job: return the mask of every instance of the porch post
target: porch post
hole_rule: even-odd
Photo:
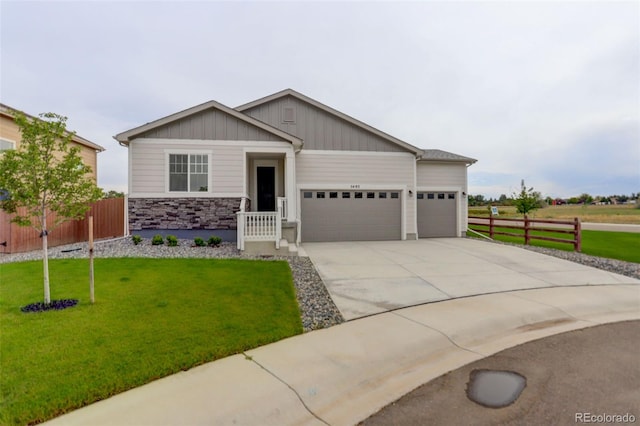
[[[295,155],[292,148],[291,150],[286,152],[285,161],[285,196],[287,199],[287,209],[286,216],[288,222],[293,222],[296,218],[295,210],[297,205],[297,200],[295,172]]]

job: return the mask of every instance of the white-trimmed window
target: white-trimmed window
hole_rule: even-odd
[[[201,153],[168,153],[168,178],[169,186],[168,190],[171,192],[208,192],[209,172],[209,155]]]
[[[11,150],[15,149],[15,142],[11,141],[6,139],[0,138],[0,152],[4,151]]]

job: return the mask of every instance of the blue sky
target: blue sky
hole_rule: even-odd
[[[469,193],[495,197],[518,190],[521,178],[546,196],[567,197],[587,192],[593,195],[640,192],[640,2],[581,1],[561,2],[211,2],[123,2],[37,2],[0,0],[0,101],[31,114],[50,111],[69,116],[69,128],[108,149],[99,155],[99,185],[107,189],[126,190],[127,152],[112,139],[112,135],[211,99],[233,107],[289,87],[421,148],[437,148],[476,158],[479,162],[469,168]]]

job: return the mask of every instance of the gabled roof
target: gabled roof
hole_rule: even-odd
[[[4,104],[0,103],[0,115],[2,115],[13,119],[16,113],[21,113],[31,119],[38,120],[41,118],[35,117],[20,110],[16,109]],[[105,148],[86,139],[75,134],[72,137],[72,141],[73,141],[79,144],[95,150],[99,152],[105,151]]]
[[[243,112],[260,105],[268,103],[272,101],[283,97],[290,96],[312,105],[315,107],[346,121],[353,125],[371,133],[403,148],[417,155],[421,154],[422,150],[410,144],[381,131],[358,120],[350,116],[332,108],[304,95],[292,89],[286,89],[279,92],[239,106],[234,109],[238,111]]]
[[[212,100],[185,110],[178,112],[127,131],[118,134],[114,137],[122,146],[128,146],[129,142],[137,136],[141,134],[160,127],[170,123],[201,112],[213,108],[225,113],[248,124],[261,129],[293,144],[296,149],[300,149],[303,143],[301,139],[239,112],[220,103]]]
[[[475,159],[448,152],[437,149],[427,149],[423,151],[422,155],[418,161],[432,161],[455,162],[462,162],[468,164],[472,164],[478,161]]]

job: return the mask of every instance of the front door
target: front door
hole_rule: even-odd
[[[275,167],[269,166],[258,166],[256,171],[257,175],[257,211],[266,211],[271,212],[276,211],[275,177]]]

